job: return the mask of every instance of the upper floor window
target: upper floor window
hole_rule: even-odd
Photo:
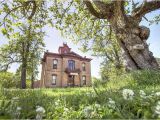
[[[57,69],[58,60],[56,59],[54,59],[53,62],[53,69]]]
[[[82,84],[85,85],[86,85],[86,76],[84,74],[82,77]]]
[[[64,53],[67,53],[67,50],[64,50]]]
[[[56,73],[55,75],[54,73],[52,76],[52,85],[56,85],[57,77]]]
[[[86,68],[85,65],[86,67],[85,63],[82,63],[82,70],[85,71],[86,69]]]
[[[70,70],[74,70],[75,68],[75,61],[73,60],[68,60],[68,67]]]

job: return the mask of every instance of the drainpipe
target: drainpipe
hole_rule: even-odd
[[[81,80],[80,73],[78,73],[79,77],[79,84],[81,88]]]
[[[60,82],[61,86],[62,87],[63,75],[64,70],[63,69],[63,58],[62,56],[61,68],[61,84]]]

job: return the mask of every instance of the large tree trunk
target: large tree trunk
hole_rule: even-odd
[[[21,88],[24,89],[26,88],[26,69],[27,65],[26,60],[23,60],[21,71]]]
[[[133,33],[124,33],[122,34],[123,38],[124,39],[119,39],[119,40],[121,44],[120,44],[124,51],[124,57],[126,61],[126,65],[127,69],[131,70],[134,69],[158,69],[158,65],[156,60],[153,56],[152,52],[150,52],[147,44],[145,39],[143,39]]]
[[[148,28],[144,26],[135,26],[134,22],[133,21],[129,21],[129,19],[127,18],[125,27],[120,27],[120,29],[117,25],[115,29],[114,26],[113,24],[113,27],[115,30],[115,33],[117,37],[117,39],[120,45],[123,50],[123,56],[125,61],[125,65],[127,70],[145,69],[158,69],[159,67],[157,62],[152,53],[152,52],[149,51],[149,47],[146,41],[148,39],[150,32],[149,28]]]
[[[31,88],[34,89],[34,74],[32,72],[31,81]]]
[[[124,52],[123,51],[125,61],[125,65],[128,70],[145,69],[159,69],[158,63],[157,62],[152,53],[152,52],[149,51],[149,47],[147,43],[146,42],[150,34],[150,29],[144,26],[139,26],[140,22],[142,18],[137,17],[133,17],[130,15],[125,15],[124,4],[123,0],[122,2],[116,1],[115,3],[116,7],[114,10],[114,15],[110,20],[111,25],[116,35],[118,41],[120,45]]]

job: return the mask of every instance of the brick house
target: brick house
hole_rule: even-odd
[[[39,82],[37,87],[46,87],[50,88],[54,87],[58,87],[77,86],[90,86],[91,84],[91,67],[90,63],[91,59],[89,58],[83,57],[72,51],[71,52],[71,48],[69,48],[67,44],[63,43],[63,46],[60,46],[58,50],[59,53],[57,53],[45,52],[42,61],[42,66],[41,79]]]

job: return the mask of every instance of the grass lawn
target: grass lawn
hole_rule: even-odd
[[[160,99],[160,72],[151,72],[145,71],[143,72],[138,72],[127,74],[121,75],[123,76],[113,77],[115,78],[105,83],[100,81],[93,85],[93,87],[69,88],[37,89],[31,90],[33,89],[20,90],[22,89],[6,89],[2,88],[0,94],[1,101],[0,102],[0,119],[10,118],[35,119],[38,114],[36,110],[38,109],[37,106],[39,106],[46,111],[40,116],[46,119],[92,119],[90,118],[99,119],[109,119],[113,118],[117,119],[121,118],[126,119],[156,119],[159,117],[160,107],[159,101]],[[18,110],[18,108],[19,107],[22,109]]]

